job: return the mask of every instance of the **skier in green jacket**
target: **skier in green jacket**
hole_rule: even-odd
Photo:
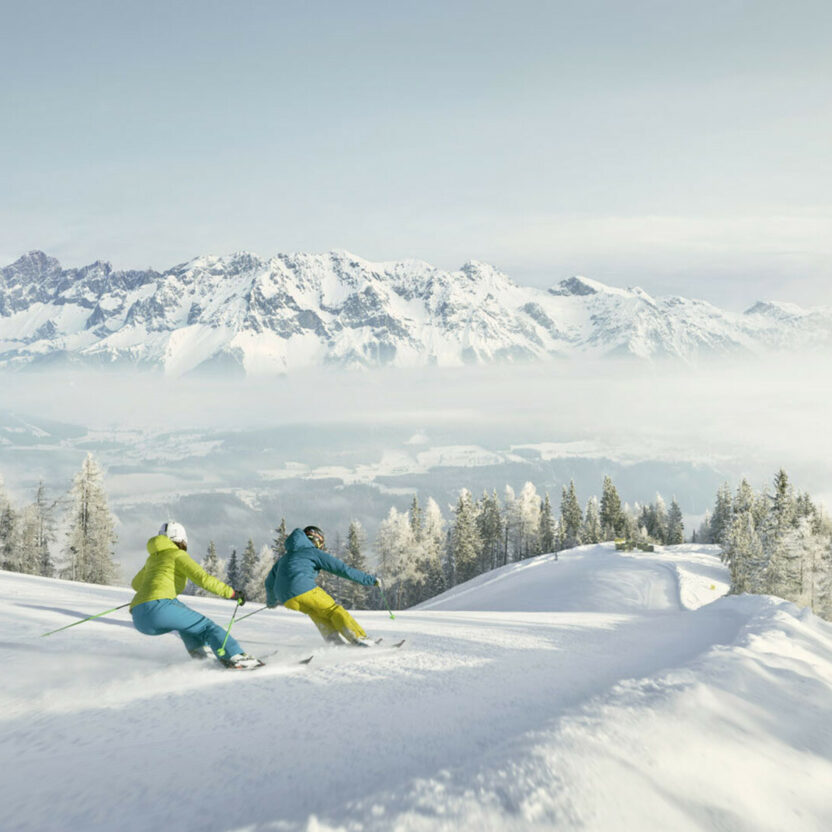
[[[209,574],[187,554],[187,533],[181,524],[171,521],[163,524],[158,534],[146,543],[149,556],[144,566],[131,581],[136,594],[131,603],[130,609],[135,628],[146,635],[157,635],[177,631],[189,653],[194,658],[208,658],[208,646],[225,666],[236,669],[251,669],[264,663],[246,653],[235,639],[216,623],[181,603],[176,597],[184,590],[187,579],[214,594],[236,601],[239,606],[245,603],[244,592],[234,589]]]

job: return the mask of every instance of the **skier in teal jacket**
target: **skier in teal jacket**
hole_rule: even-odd
[[[308,526],[304,529],[296,528],[285,541],[285,554],[279,559],[265,579],[267,605],[272,609],[280,603],[289,609],[301,611],[311,618],[326,641],[343,644],[342,636],[350,645],[373,646],[373,642],[350,614],[322,589],[316,583],[317,574],[322,570],[367,586],[379,583],[374,576],[349,566],[339,559],[324,551],[324,534],[317,526]]]

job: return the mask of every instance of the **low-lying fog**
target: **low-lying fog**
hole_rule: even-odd
[[[27,501],[40,478],[55,492],[64,490],[86,451],[92,450],[107,471],[105,484],[124,528],[120,537],[139,558],[147,527],[164,511],[205,526],[202,536],[243,545],[249,535],[268,536],[283,514],[295,524],[311,515],[340,527],[357,515],[371,532],[392,504],[403,508],[414,491],[437,498],[443,508],[462,484],[474,490],[521,486],[529,478],[558,505],[562,483],[574,477],[582,500],[599,491],[602,473],[611,472],[625,500],[647,500],[660,490],[667,499],[675,494],[690,520],[705,511],[717,483],[747,475],[757,487],[769,481],[778,467],[786,467],[796,485],[832,507],[832,377],[822,360],[797,359],[725,363],[695,368],[607,361],[361,372],[322,371],[289,377],[236,379],[174,378],[131,372],[6,373],[0,379],[0,473],[14,498]],[[225,528],[231,516],[239,516],[239,530]],[[236,502],[219,510],[219,494]]]

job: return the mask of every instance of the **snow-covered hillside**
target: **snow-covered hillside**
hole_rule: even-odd
[[[200,257],[159,274],[153,270],[119,272],[101,261],[79,269],[63,269],[57,260],[33,251],[0,271],[0,367],[68,361],[107,366],[123,362],[179,375],[199,369],[258,374],[283,373],[314,366],[332,365],[342,367],[452,365],[586,355],[692,359],[709,354],[750,354],[772,349],[828,348],[832,342],[832,309],[804,310],[791,304],[759,303],[740,316],[703,302],[679,297],[655,299],[639,288],[618,289],[578,276],[562,281],[548,291],[520,286],[489,265],[472,261],[449,273],[419,261],[373,263],[345,252],[281,255],[265,260],[248,253]]]
[[[832,626],[770,597],[723,597],[727,578],[714,550],[688,545],[653,554],[622,554],[603,544],[528,560],[479,578],[392,620],[381,612],[356,613],[374,635],[408,638],[402,650],[324,649],[310,621],[285,609],[264,612],[235,625],[236,637],[253,653],[279,652],[257,673],[237,674],[190,661],[175,636],[139,636],[123,611],[43,639],[38,634],[130,599],[129,591],[0,573],[0,659],[4,668],[0,702],[0,827],[6,832],[65,830],[422,830],[826,830],[832,827]],[[220,600],[193,599],[193,605],[225,623],[232,606]],[[315,658],[307,668],[293,662],[312,651]]]

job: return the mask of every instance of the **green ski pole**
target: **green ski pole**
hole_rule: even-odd
[[[253,615],[268,609],[268,606],[264,606],[245,615],[240,617],[238,620],[241,621]]]
[[[229,637],[231,628],[233,624],[238,610],[240,605],[241,604],[237,603],[228,626],[223,642],[217,653],[218,656],[221,657],[225,656],[226,651],[225,646]]]
[[[388,612],[391,619],[395,619],[395,617],[391,610],[384,594],[383,588],[380,581],[377,584],[380,592],[382,601]]]
[[[41,637],[49,636],[50,635],[93,619],[99,618],[103,616],[123,608],[129,606],[130,602],[121,605],[94,615],[89,616],[80,620],[56,629],[42,634]]]

